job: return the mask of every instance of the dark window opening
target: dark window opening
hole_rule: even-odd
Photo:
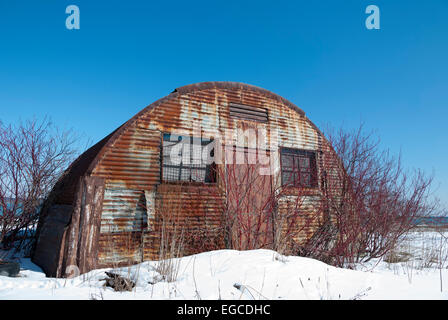
[[[237,104],[232,103],[229,105],[229,109],[230,117],[259,122],[267,122],[268,120],[268,113],[267,109],[263,108]]]
[[[215,173],[213,160],[214,154],[214,145],[213,140],[186,136],[180,136],[172,134],[163,134],[162,157],[162,180],[166,182],[184,181],[185,182],[199,182],[210,183],[215,182]]]
[[[285,186],[306,187],[311,188],[317,187],[317,177],[316,156],[315,152],[311,151],[288,148],[281,148],[281,173],[282,185]]]

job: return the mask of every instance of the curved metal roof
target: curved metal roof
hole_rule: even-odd
[[[212,82],[202,82],[188,85],[177,88],[168,95],[154,102],[143,109],[117,129],[79,156],[72,164],[67,171],[66,177],[72,183],[79,177],[92,172],[104,153],[108,146],[112,145],[115,140],[142,115],[165,102],[183,95],[198,91],[213,89],[243,90],[251,91],[271,99],[276,100],[302,115],[305,116],[305,112],[294,104],[286,99],[268,90],[255,86],[243,83],[222,81],[214,81]],[[311,125],[320,133],[320,130],[308,119]],[[66,185],[66,183],[61,184]]]

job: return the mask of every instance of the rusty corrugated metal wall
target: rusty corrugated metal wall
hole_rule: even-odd
[[[266,131],[265,142],[266,146],[270,146],[270,139],[277,139],[278,146],[317,151],[322,150],[325,140],[320,132],[305,115],[304,112],[288,101],[264,89],[239,83],[217,82],[210,82],[181,87],[171,94],[147,107],[112,134],[89,163],[88,170],[82,175],[94,178],[96,182],[101,181],[101,188],[96,191],[102,203],[92,202],[96,210],[100,210],[98,231],[93,233],[94,249],[89,263],[82,262],[84,272],[93,266],[98,267],[140,262],[144,259],[156,259],[158,254],[160,236],[156,233],[160,226],[158,215],[168,201],[172,207],[170,209],[178,219],[178,223],[186,226],[190,229],[205,227],[211,229],[218,228],[222,223],[220,208],[225,200],[218,191],[210,190],[217,185],[187,186],[178,186],[174,198],[172,184],[161,184],[161,146],[163,133],[175,132],[180,135],[195,136],[195,126],[199,125],[202,135],[208,137],[223,137],[222,144],[245,147],[238,139],[237,133],[226,137],[226,130],[254,128],[262,128]],[[268,113],[268,121],[264,123],[237,119],[230,116],[229,107],[232,103],[267,109]],[[321,221],[321,213],[315,211],[321,188],[321,181],[319,181],[319,189],[307,193],[304,200],[309,208],[309,214],[317,218],[297,237],[297,241],[302,241],[310,236]],[[68,264],[61,262],[66,260],[79,265],[81,261],[78,254],[78,262],[64,255],[77,256],[67,252],[73,244],[66,234],[58,268],[63,268]],[[269,151],[276,165],[276,175],[280,170],[278,149]],[[279,202],[279,211],[286,210],[288,199]],[[74,213],[79,206],[75,203],[80,197],[79,193],[73,200]],[[319,171],[322,160],[320,152],[316,152]]]

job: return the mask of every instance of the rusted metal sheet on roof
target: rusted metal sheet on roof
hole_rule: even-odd
[[[106,188],[124,188],[144,190],[149,190],[160,181],[160,163],[159,165],[160,154],[161,132],[156,130],[149,130],[145,128],[135,127],[137,128],[130,128],[117,140],[115,144],[108,149],[103,158],[96,167],[93,173],[97,176],[106,178]]]
[[[193,128],[194,122],[198,124],[205,135],[215,135],[219,132],[223,137],[226,129],[234,129],[239,120],[232,118],[230,114],[229,105],[234,104],[243,104],[250,105],[256,108],[267,108],[270,119],[267,130],[278,130],[279,143],[291,146],[299,146],[309,149],[315,149],[318,143],[318,134],[307,119],[284,105],[279,104],[277,101],[270,101],[265,97],[256,96],[254,97],[247,93],[237,95],[233,92],[227,92],[224,90],[213,89],[209,90],[183,95],[152,110],[139,121],[139,126],[144,126],[166,132],[170,132],[175,130],[183,134],[191,133]]]
[[[255,108],[255,107],[231,103],[229,106],[229,111],[230,117],[244,119],[250,121],[263,122],[267,122],[268,120],[268,110],[265,108]]]

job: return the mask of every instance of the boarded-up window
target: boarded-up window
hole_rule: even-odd
[[[229,107],[230,117],[253,121],[262,122],[267,122],[268,120],[268,113],[267,109],[263,108],[237,104],[232,104],[229,105]]]
[[[281,148],[281,163],[282,185],[290,186],[313,187],[317,187],[317,178],[316,157],[315,152],[311,151],[288,148]]]
[[[209,183],[215,181],[213,166],[214,148],[213,140],[201,138],[174,135],[170,134],[164,134],[163,137],[162,181],[168,181],[203,182]]]

